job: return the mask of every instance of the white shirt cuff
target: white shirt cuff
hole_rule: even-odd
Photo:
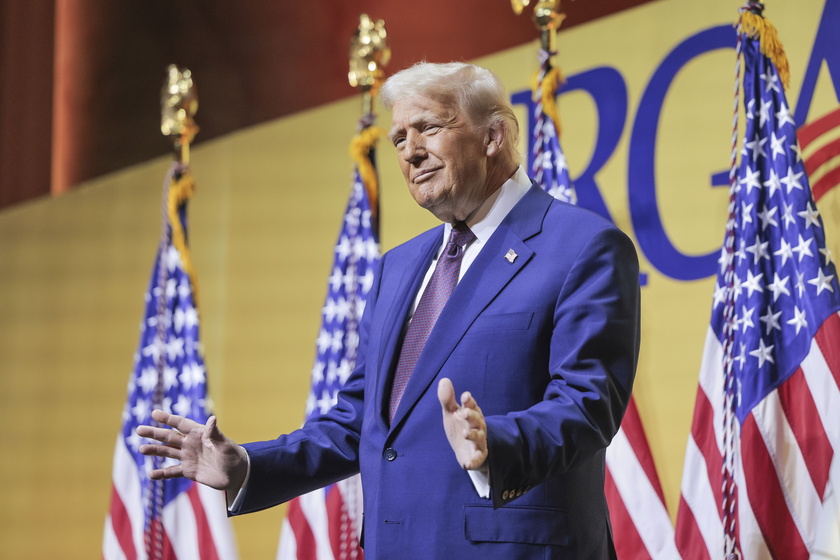
[[[246,452],[247,466],[246,475],[242,485],[235,496],[231,496],[232,493],[225,492],[228,510],[229,512],[233,513],[237,511],[241,508],[247,488],[250,474],[250,457]]]
[[[486,465],[476,470],[469,470],[467,471],[480,498],[490,499],[490,479],[489,466]]]

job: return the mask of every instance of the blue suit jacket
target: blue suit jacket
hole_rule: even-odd
[[[442,238],[442,225],[388,252],[383,258],[361,324],[361,344],[356,368],[332,410],[277,440],[246,445],[251,461],[251,474],[241,513],[263,509],[361,471],[364,494],[364,547],[367,560],[461,558],[609,558],[614,554],[604,493],[604,450],[616,432],[630,396],[639,345],[639,305],[638,262],[632,242],[614,226],[591,212],[559,202],[533,186],[492,235],[455,289],[428,340],[391,425],[387,422],[389,389],[409,308]],[[442,376],[451,378],[458,393],[471,390],[487,419],[492,500],[480,499],[467,473],[459,467],[444,433],[435,384]],[[505,256],[511,248],[517,254],[512,263]]]

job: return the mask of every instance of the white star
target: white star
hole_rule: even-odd
[[[799,181],[803,174],[802,172],[794,174],[792,167],[788,167],[787,175],[779,180],[787,186],[787,193],[790,194],[794,188],[801,190],[803,190],[803,186]]]
[[[781,109],[775,114],[780,121],[778,125],[780,129],[784,124],[789,123],[795,127],[795,124],[789,109],[786,104],[782,104]]]
[[[336,307],[336,316],[339,321],[343,323],[349,315],[350,311],[350,303],[346,298],[342,297],[337,300]]]
[[[353,208],[345,214],[345,223],[348,230],[355,232],[358,228],[361,218],[361,210],[358,208]]]
[[[783,221],[786,229],[788,225],[795,224],[795,219],[793,216],[793,205],[788,205],[787,203],[783,203],[784,207]]]
[[[799,163],[801,160],[801,151],[798,142],[794,142],[790,145],[790,149],[793,155],[794,163]]]
[[[763,147],[766,142],[767,142],[767,138],[755,138],[754,140],[745,143],[745,151],[744,155],[749,155],[749,151],[752,151],[752,159],[755,163],[759,156],[767,157]]]
[[[335,248],[335,252],[340,260],[346,260],[349,255],[351,251],[351,245],[350,241],[346,236],[342,236],[339,242]]]
[[[753,253],[754,257],[754,264],[757,264],[761,258],[770,258],[767,249],[770,242],[761,242],[760,236],[756,235],[756,240],[755,244],[751,246],[746,248],[746,251]]]
[[[352,372],[352,368],[348,359],[342,359],[340,365],[336,369],[336,374],[342,386],[344,384],[349,376]]]
[[[324,380],[325,362],[318,360],[314,365],[311,373],[311,377],[313,385],[320,383]]]
[[[319,354],[325,353],[330,346],[332,340],[330,335],[328,331],[322,328],[316,340],[316,344],[318,349]]]
[[[336,301],[332,298],[328,298],[322,310],[322,316],[325,322],[330,323],[334,320],[336,313]]]
[[[832,255],[831,251],[827,248],[820,248],[819,251],[825,257],[826,263],[825,261],[826,266],[830,264],[832,261]]]
[[[760,110],[760,125],[762,128],[769,118],[770,114],[770,110],[772,106],[772,100],[765,101],[767,102],[762,102]]]
[[[779,317],[781,316],[782,312],[773,313],[771,308],[768,306],[766,313],[759,318],[761,322],[765,323],[766,330],[765,334],[769,335],[774,329],[781,330],[781,327],[779,321]]]
[[[773,293],[773,302],[777,301],[780,294],[790,295],[790,290],[786,287],[789,280],[789,276],[785,276],[782,280],[777,273],[774,273],[774,282],[767,284],[767,289]]]
[[[191,413],[192,404],[191,399],[182,393],[178,397],[177,403],[172,406],[173,411],[177,414],[181,416],[187,416]]]
[[[763,185],[768,188],[769,192],[769,197],[772,197],[776,191],[780,191],[782,186],[778,175],[775,170],[776,169],[771,169],[769,179],[763,182]]]
[[[150,404],[148,400],[144,399],[138,399],[136,402],[134,407],[132,407],[132,413],[139,423],[144,422],[150,413]]]
[[[184,339],[179,337],[173,339],[168,343],[166,345],[166,350],[167,356],[169,361],[175,360],[176,358],[184,355],[183,346],[184,348]]]
[[[778,226],[778,223],[774,217],[779,208],[776,206],[769,208],[765,205],[762,210],[762,211],[757,214],[761,222],[763,232],[767,227],[769,225],[776,227]]]
[[[782,266],[784,266],[789,258],[793,258],[792,246],[788,243],[784,237],[780,238],[781,248],[772,254],[777,256],[781,256],[782,262]]]
[[[797,336],[802,328],[807,327],[807,322],[805,316],[806,315],[805,310],[800,310],[796,305],[794,308],[794,318],[787,321],[787,324],[795,325],[796,329]]]
[[[804,279],[804,273],[796,272],[797,276],[797,280],[795,286],[797,290],[798,296],[801,298],[805,290]]]
[[[742,227],[745,227],[747,223],[753,223],[752,215],[752,211],[753,205],[752,203],[748,205],[742,201],[742,208],[741,212],[742,218]]]
[[[774,345],[765,346],[763,339],[759,338],[759,348],[748,353],[757,358],[759,362],[759,369],[763,366],[766,361],[773,363],[775,363],[772,353]]]
[[[363,294],[367,294],[370,290],[372,286],[374,279],[374,274],[370,267],[360,279],[360,287]]]
[[[713,300],[713,308],[724,302],[726,297],[727,290],[725,286],[721,286],[720,284],[716,284],[714,291]]]
[[[817,289],[817,295],[819,295],[823,290],[827,290],[833,293],[833,287],[831,284],[831,280],[834,279],[834,275],[825,275],[820,267],[818,269],[818,276],[808,281],[808,283],[814,285]]]
[[[742,326],[741,327],[742,332],[746,332],[747,328],[751,328],[755,326],[753,321],[752,316],[754,312],[754,308],[747,309],[746,306],[742,306],[742,313],[741,318],[738,319],[738,323]]]
[[[177,384],[177,369],[168,366],[164,368],[163,376],[164,378],[164,390],[167,391]]]
[[[166,265],[169,271],[173,272],[176,267],[181,267],[181,260],[180,255],[178,251],[174,246],[170,246],[166,254]]]
[[[738,275],[733,273],[732,290],[734,294],[734,299],[736,302],[742,293],[743,289],[743,285]]]
[[[735,254],[738,258],[738,264],[742,263],[745,258],[746,260],[746,254],[745,243],[744,239],[740,239],[739,248]]]
[[[769,91],[773,90],[779,92],[778,76],[774,73],[768,74],[761,74],[761,78],[766,81],[766,87],[765,91],[769,92]]]
[[[746,361],[746,346],[744,343],[740,343],[740,352],[738,356],[733,360],[739,363],[740,368],[744,368],[743,367]]]
[[[338,352],[342,350],[343,344],[344,331],[340,329],[333,330],[331,345],[332,352]]]
[[[798,254],[799,258],[798,262],[802,262],[803,257],[807,255],[812,257],[813,255],[809,247],[814,238],[810,238],[806,241],[799,233],[799,242],[797,246],[792,249],[792,251]]]
[[[205,372],[205,368],[194,361],[191,365],[185,366],[179,378],[184,388],[188,390],[205,383],[206,379]]]
[[[820,214],[816,209],[811,206],[811,202],[809,201],[806,206],[806,210],[797,213],[798,216],[802,217],[805,221],[804,227],[808,228],[811,224],[818,228],[820,227],[819,218]]]
[[[335,267],[332,272],[331,276],[329,278],[328,282],[332,291],[337,291],[342,284],[342,280],[343,276],[341,269],[339,267]]]
[[[747,194],[749,194],[753,188],[760,189],[762,184],[759,181],[760,172],[757,168],[754,172],[748,168],[747,168],[745,177],[741,179],[740,183],[745,186],[747,190]]]
[[[786,136],[782,136],[781,138],[776,138],[775,131],[771,135],[771,147],[772,157],[774,160],[776,154],[783,156],[785,155],[784,142],[786,140]]]
[[[345,348],[347,356],[355,356],[360,340],[358,332],[355,330],[348,332],[345,342]]]
[[[748,297],[751,297],[756,291],[760,293],[763,292],[763,287],[759,284],[764,274],[760,273],[756,277],[751,270],[748,270],[748,277],[746,281],[743,285],[749,292]]]
[[[138,380],[138,385],[142,388],[145,393],[150,393],[157,385],[157,371],[153,368],[149,367],[142,370]]]

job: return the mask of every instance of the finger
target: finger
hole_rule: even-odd
[[[160,428],[142,425],[137,427],[136,432],[139,436],[146,438],[153,439],[159,442],[175,446],[180,446],[185,436],[180,432],[176,430],[165,428]]]
[[[143,444],[138,449],[141,454],[151,456],[156,456],[174,459],[180,461],[181,459],[181,450],[170,446],[150,444]]]
[[[152,412],[152,418],[161,423],[169,426],[179,431],[184,434],[186,434],[196,429],[200,429],[203,425],[191,419],[166,412],[162,410],[157,409]]]
[[[207,419],[206,428],[202,436],[202,439],[205,444],[209,444],[214,440],[218,441],[223,439],[223,435],[217,426],[217,419],[214,415]]]
[[[454,387],[450,379],[446,378],[442,378],[438,384],[438,397],[444,412],[447,412],[451,413],[456,411],[459,407],[455,397]]]
[[[158,480],[176,478],[183,477],[183,471],[181,465],[174,465],[176,466],[167,467],[163,469],[159,469],[153,470],[149,472],[149,477],[153,480]]]
[[[467,408],[481,412],[481,410],[477,402],[473,397],[469,391],[465,391],[461,396],[461,407]]]
[[[465,421],[470,429],[480,428],[484,430],[485,424],[484,418],[480,411],[467,408],[461,408],[458,412],[459,416]]]

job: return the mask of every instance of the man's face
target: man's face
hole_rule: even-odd
[[[397,150],[399,163],[411,194],[418,204],[431,212],[441,221],[450,222],[465,220],[489,196],[487,132],[475,126],[464,112],[460,110],[455,103],[446,103],[429,97],[417,95],[405,98],[395,103],[392,109],[392,128],[389,136]]]

